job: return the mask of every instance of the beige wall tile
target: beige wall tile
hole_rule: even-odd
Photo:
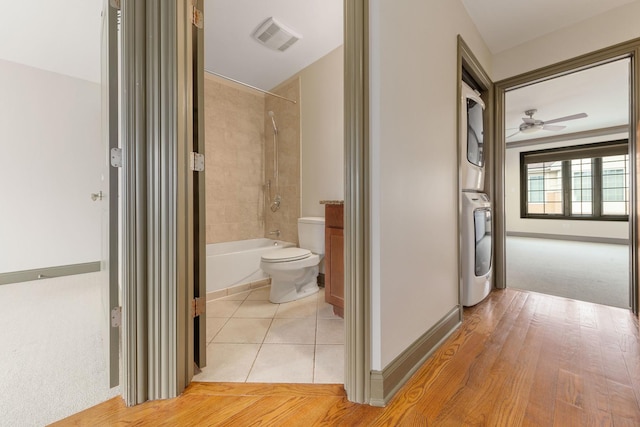
[[[205,139],[206,161],[205,168],[207,225],[206,230],[207,243],[216,243],[264,237],[263,204],[263,193],[264,103],[264,96],[237,88],[230,84],[207,77],[205,81]]]
[[[205,102],[206,176],[207,244],[264,237],[269,230],[281,229],[281,240],[297,243],[297,221],[300,211],[300,111],[299,104],[295,104],[272,97],[266,97],[209,77],[205,79]],[[279,192],[282,197],[281,209],[274,213],[267,209],[265,219],[265,182],[272,180],[271,198],[276,196],[275,179],[273,174],[274,152],[273,129],[266,113],[270,110],[274,111],[278,127]],[[295,100],[300,100],[300,80],[296,78],[276,88],[274,92]]]
[[[278,146],[279,192],[282,197],[281,208],[275,213],[268,209],[266,215],[266,232],[277,229],[281,231],[280,239],[294,243],[298,243],[297,228],[297,221],[300,211],[300,200],[299,196],[300,180],[300,113],[299,102],[295,104],[276,98],[265,99],[265,118],[268,111],[274,111],[276,121],[278,125]],[[274,158],[273,139],[273,132],[270,121],[265,120],[265,180],[273,179],[273,162]],[[295,78],[272,90],[276,93],[298,102],[300,98],[300,78]],[[272,197],[275,196],[275,189],[272,189]]]

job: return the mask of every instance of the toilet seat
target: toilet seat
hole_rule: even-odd
[[[267,263],[275,263],[296,261],[305,259],[310,257],[313,253],[309,250],[300,248],[291,247],[285,248],[271,251],[267,253],[262,255],[261,260]]]

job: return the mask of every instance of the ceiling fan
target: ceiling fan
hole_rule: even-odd
[[[509,138],[514,136],[519,133],[533,133],[540,130],[557,131],[567,128],[566,126],[560,125],[551,125],[554,123],[562,122],[582,118],[588,117],[587,113],[580,113],[545,121],[534,119],[533,116],[537,111],[537,109],[529,109],[524,112],[524,114],[530,117],[522,118],[523,122],[519,127],[517,132],[507,136]]]

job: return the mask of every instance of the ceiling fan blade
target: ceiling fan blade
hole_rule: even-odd
[[[519,133],[521,132],[519,131],[516,132],[510,135],[506,136],[506,139],[510,138],[518,134]]]
[[[559,122],[577,119],[588,117],[589,116],[585,113],[580,113],[572,115],[558,118],[550,120],[544,122],[545,124],[549,124]]]
[[[566,126],[558,125],[547,125],[545,124],[542,128],[543,130],[554,131],[558,131],[562,130],[566,128]]]
[[[528,118],[522,118],[523,122],[529,124],[535,124],[535,119],[527,117]]]

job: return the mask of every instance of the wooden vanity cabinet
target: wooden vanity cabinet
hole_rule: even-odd
[[[344,204],[325,204],[325,301],[333,305],[334,314],[344,318]]]

